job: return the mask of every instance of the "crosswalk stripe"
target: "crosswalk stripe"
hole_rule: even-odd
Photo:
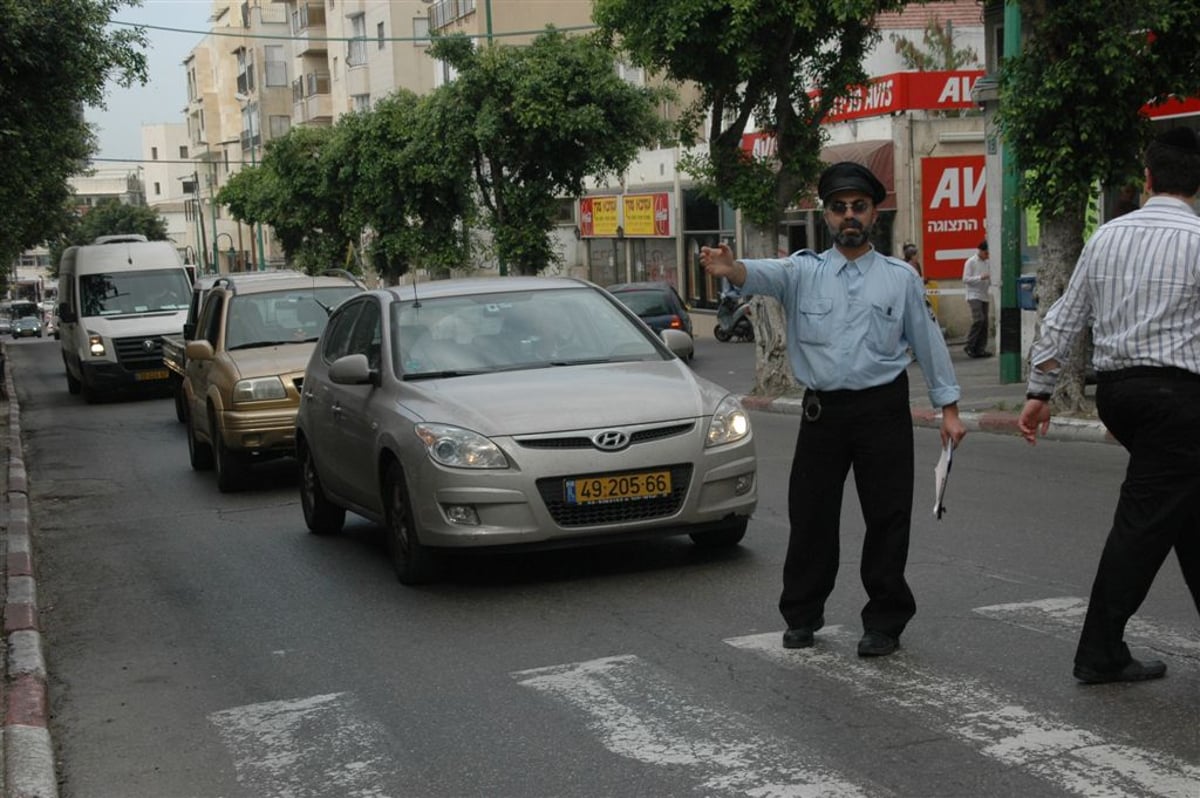
[[[1019,767],[1067,791],[1090,798],[1130,798],[1135,795],[1168,798],[1196,798],[1200,777],[1200,769],[1169,755],[1129,745],[1108,742],[1098,734],[1026,708],[1013,697],[993,689],[978,679],[942,674],[930,667],[910,662],[902,653],[883,660],[860,660],[853,655],[850,633],[840,627],[828,627],[819,634],[816,647],[792,651],[781,648],[779,632],[726,639],[728,645],[752,652],[778,664],[809,669],[879,703],[888,704],[915,715],[1005,766]]]
[[[238,780],[250,794],[264,798],[312,798],[335,795],[351,798],[382,798],[386,795],[381,785],[393,778],[392,767],[386,754],[389,748],[384,730],[373,721],[365,720],[352,695],[344,692],[291,700],[266,702],[218,711],[209,716],[233,758]]]
[[[1000,604],[975,608],[975,613],[1020,627],[1053,634],[1058,637],[1073,639],[1078,636],[1087,607],[1087,600],[1079,597],[1057,597],[1025,602]],[[1160,652],[1200,659],[1200,639],[1186,636],[1171,628],[1134,616],[1126,625],[1126,641],[1136,643]]]
[[[859,786],[798,749],[794,741],[775,738],[758,730],[752,721],[724,708],[704,705],[666,673],[635,656],[626,655],[520,671],[512,674],[518,683],[559,700],[585,715],[587,725],[611,752],[650,765],[677,768],[684,764],[700,783],[699,792],[705,795],[751,795],[757,798],[847,798],[851,796],[890,795],[890,791],[874,785]]]

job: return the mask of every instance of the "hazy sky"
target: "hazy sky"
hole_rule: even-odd
[[[144,0],[141,7],[123,7],[112,16],[114,22],[150,25],[173,30],[147,29],[148,82],[123,89],[111,82],[106,91],[106,110],[90,108],[85,111],[86,118],[96,130],[99,142],[98,158],[141,158],[141,124],[184,123],[184,109],[187,103],[186,76],[182,63],[187,54],[200,42],[209,29],[208,19],[212,7],[211,0]]]

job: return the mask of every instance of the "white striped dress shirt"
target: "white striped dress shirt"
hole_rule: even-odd
[[[1176,367],[1200,375],[1200,219],[1190,205],[1174,197],[1159,195],[1151,197],[1141,208],[1102,225],[1084,247],[1065,291],[1045,315],[1040,334],[1031,351],[1030,393],[1052,393],[1059,370],[1042,371],[1035,366],[1051,360],[1066,361],[1073,341],[1090,322],[1093,333],[1093,366],[1098,373],[1138,366]]]

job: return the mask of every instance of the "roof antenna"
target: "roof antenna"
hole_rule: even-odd
[[[417,308],[421,307],[421,303],[417,294],[417,277],[414,272],[412,274],[413,281],[412,284],[413,288],[414,298],[413,308]]]

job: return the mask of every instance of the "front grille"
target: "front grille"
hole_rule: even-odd
[[[537,488],[546,506],[556,523],[563,527],[575,527],[623,523],[667,517],[677,512],[684,502],[693,469],[691,464],[670,465],[672,493],[664,497],[595,504],[568,505],[564,500],[564,479],[583,478],[590,475],[581,475],[556,478],[544,478],[537,481]]]
[[[163,367],[161,338],[155,336],[120,338],[112,340],[117,360],[120,365],[129,370],[136,370],[155,369]]]
[[[516,438],[516,443],[522,447],[536,449],[595,449],[590,436],[580,435],[559,437]],[[679,424],[636,430],[630,434],[630,446],[690,432],[695,426],[693,422],[687,422]]]

